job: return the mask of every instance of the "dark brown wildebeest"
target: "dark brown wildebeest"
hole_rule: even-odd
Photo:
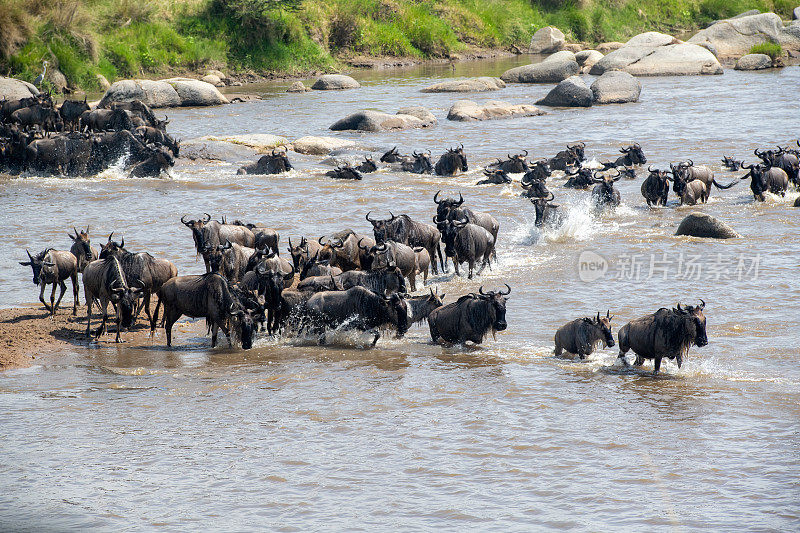
[[[152,144],[163,145],[171,151],[174,157],[179,157],[180,142],[160,129],[150,126],[141,126],[135,129],[136,136],[140,138],[145,145]]]
[[[67,235],[73,242],[69,252],[76,256],[78,272],[82,273],[86,265],[92,261],[98,259],[99,254],[97,250],[91,246],[89,234],[89,225],[86,230],[80,232],[75,228],[73,228],[75,235],[69,234]]]
[[[413,157],[399,154],[396,146],[395,146],[380,157],[380,162],[391,163],[400,163],[404,161],[413,161]]]
[[[345,163],[344,165],[336,167],[335,169],[326,172],[325,175],[328,177],[336,179],[359,180],[363,179],[362,175],[356,168],[352,167],[349,163]]]
[[[295,271],[300,272],[305,262],[309,261],[312,257],[316,256],[322,247],[323,246],[316,241],[308,241],[305,237],[301,237],[299,245],[293,246],[290,237],[289,242],[288,251],[290,252]]]
[[[335,233],[329,241],[323,244],[321,236],[318,242],[322,246],[318,253],[321,260],[328,260],[330,266],[339,267],[343,272],[365,268],[361,261],[367,258],[365,253],[359,247],[359,243],[366,243],[361,246],[373,247],[375,242],[372,238],[365,235],[357,234],[350,229]]]
[[[168,148],[158,145],[146,145],[150,151],[148,156],[143,160],[136,163],[132,168],[127,177],[131,178],[158,177],[176,163],[173,154]]]
[[[683,307],[679,304],[673,309],[660,308],[657,312],[632,321],[623,326],[618,333],[619,357],[627,367],[625,355],[630,348],[637,356],[634,365],[641,366],[645,359],[654,359],[654,375],[658,374],[662,358],[676,359],[679,369],[692,344],[701,347],[709,344],[706,332],[706,319],[703,312],[706,303],[700,300],[701,305]]]
[[[582,318],[571,321],[558,329],[554,338],[555,347],[554,352],[555,356],[561,356],[563,351],[578,355],[580,359],[584,359],[586,355],[590,355],[598,345],[602,344],[606,347],[611,347],[615,345],[610,326],[611,319],[613,318],[608,310],[606,317],[601,317],[599,311],[595,318]]]
[[[689,183],[696,179],[702,180],[708,192],[706,199],[710,194],[712,185],[720,189],[727,189],[733,186],[736,182],[727,185],[723,185],[715,181],[713,172],[710,168],[704,165],[700,166],[694,166],[694,162],[690,159],[685,162],[681,162],[676,166],[671,163],[670,167],[673,173],[674,189],[676,193],[675,186],[680,182]]]
[[[565,169],[565,175],[569,176],[569,178],[563,187],[581,189],[588,189],[594,182],[597,173],[590,168],[580,167],[570,168]]]
[[[430,294],[423,294],[406,298],[406,302],[409,309],[411,324],[421,323],[422,321],[427,320],[432,311],[443,305],[443,301],[446,295],[445,293],[439,294],[430,288]]]
[[[459,270],[459,265],[464,262],[468,262],[468,278],[472,279],[476,262],[481,261],[478,271],[479,275],[490,262],[490,258],[495,254],[495,240],[491,233],[479,225],[471,223],[468,218],[458,220],[450,220],[444,225],[443,238],[445,245],[445,255],[453,260],[456,275],[460,275]]]
[[[551,193],[547,188],[545,180],[541,179],[531,179],[520,183],[524,191],[521,196],[531,199],[548,197]]]
[[[86,130],[95,132],[110,131],[121,131],[123,130],[132,131],[136,128],[130,112],[121,108],[111,109],[95,108],[97,109],[84,111],[79,118],[82,131]]]
[[[218,330],[221,329],[228,339],[231,346],[240,343],[243,349],[251,349],[254,333],[254,326],[252,318],[232,293],[225,278],[215,273],[207,273],[202,275],[182,276],[173,278],[166,282],[158,292],[159,302],[150,328],[154,331],[158,316],[158,307],[163,304],[164,308],[164,324],[168,346],[172,346],[172,326],[183,315],[194,318],[206,318],[212,335],[211,346],[216,347]]]
[[[406,288],[405,281],[402,273],[398,267],[391,267],[367,272],[363,271],[349,271],[341,274],[334,277],[335,286],[340,286],[342,291],[357,286],[361,286],[366,288],[377,294],[388,294],[397,292],[406,293]]]
[[[657,169],[653,169],[651,165],[648,169],[649,173],[648,177],[643,182],[641,188],[641,194],[646,200],[648,206],[655,205],[659,205],[666,206],[669,193],[669,176],[668,171],[662,171]]]
[[[95,299],[99,302],[99,308],[102,314],[102,322],[95,335],[97,339],[106,332],[107,306],[110,301],[115,310],[117,328],[115,341],[119,343],[122,328],[128,328],[132,326],[135,320],[135,313],[137,306],[137,299],[141,296],[142,287],[131,287],[128,282],[119,259],[113,255],[109,256],[89,263],[85,268],[83,274],[83,280],[87,313],[86,337],[91,337],[91,323],[92,306]]]
[[[377,170],[377,166],[373,159],[369,156],[365,156],[365,160],[355,168],[358,172],[365,173],[369,173],[373,172]]]
[[[511,179],[505,171],[501,169],[493,169],[491,170],[487,169],[482,172],[488,177],[477,182],[476,185],[501,184],[511,183],[513,181]]]
[[[603,163],[603,170],[605,170],[622,166],[625,167],[630,167],[634,165],[640,165],[645,164],[647,160],[640,145],[637,143],[634,144],[619,150],[623,155],[619,157],[613,162]]]
[[[50,314],[54,316],[66,290],[65,279],[71,279],[72,284],[74,301],[72,314],[76,316],[78,301],[78,284],[77,280],[78,268],[77,258],[69,251],[59,251],[48,248],[34,256],[25,249],[30,261],[19,262],[20,265],[31,267],[33,272],[33,283],[40,287],[39,299]],[[45,302],[44,293],[46,286],[52,284],[52,289],[50,297],[50,306]],[[55,301],[56,286],[60,286],[60,293],[57,301]]]
[[[396,329],[398,337],[402,337],[408,329],[407,306],[401,293],[394,293],[390,295],[378,295],[362,286],[357,286],[344,291],[329,291],[317,293],[307,301],[304,308],[306,321],[310,322],[310,329],[315,332],[324,334],[325,327],[341,327],[365,331],[374,330],[373,347],[381,335],[377,328],[390,326]]]
[[[271,154],[264,155],[256,162],[242,167],[237,170],[237,174],[277,174],[287,172],[293,169],[285,152],[278,152],[274,149]]]
[[[413,247],[425,247],[433,261],[433,274],[439,274],[435,261],[437,252],[443,269],[444,269],[444,258],[440,247],[441,233],[437,227],[424,223],[415,221],[405,214],[395,216],[390,212],[390,219],[371,219],[368,212],[364,218],[372,224],[375,243],[381,243],[390,240]]]
[[[139,119],[146,126],[153,127],[165,132],[167,126],[170,122],[167,116],[162,120],[158,120],[155,116],[151,108],[139,100],[133,100],[125,102],[111,102],[109,108],[113,110],[118,109],[125,110],[133,117]]]
[[[476,344],[481,344],[487,332],[503,331],[507,328],[506,315],[506,307],[507,297],[511,291],[510,287],[506,284],[507,291],[496,291],[484,292],[481,286],[478,294],[472,293],[461,297],[455,302],[438,308],[432,311],[428,317],[428,321],[433,342],[460,343],[471,341]]]
[[[318,253],[310,259],[304,262],[299,275],[299,280],[303,280],[309,277],[328,275],[338,275],[342,273],[341,268],[330,266],[328,260],[323,261],[319,260]]]
[[[562,225],[564,220],[564,215],[559,204],[551,203],[555,196],[551,192],[547,198],[531,198],[530,200],[535,209],[535,227],[542,227],[546,226],[550,228],[556,228]]]
[[[445,176],[455,176],[459,171],[463,172],[467,172],[468,170],[467,160],[463,150],[463,143],[460,147],[448,149],[446,153],[441,156],[434,168],[436,175]]]
[[[516,155],[507,154],[507,159],[505,160],[497,159],[497,161],[488,165],[489,169],[495,168],[493,169],[501,170],[506,173],[524,173],[528,172],[529,168],[526,158],[528,154],[528,150],[524,150],[524,154],[514,154]]]
[[[544,182],[550,177],[552,173],[547,160],[540,160],[531,164],[530,168],[522,178],[521,182],[524,186],[527,183],[538,180]]]
[[[735,160],[733,157],[723,156],[722,162],[724,167],[728,170],[732,171],[736,171],[740,169],[743,161],[739,160]]]
[[[191,220],[186,221],[185,216],[181,217],[181,222],[191,230],[197,253],[201,254],[206,247],[212,248],[227,241],[251,248],[255,246],[255,236],[249,228],[232,224],[223,224],[217,221],[211,221],[211,214],[205,213],[206,219]],[[207,272],[211,270],[207,259],[205,261]]]
[[[616,207],[620,205],[621,200],[619,191],[614,187],[614,183],[621,179],[621,173],[617,170],[617,175],[613,176],[593,177],[593,182],[596,184],[592,191],[592,199],[596,206],[601,207],[609,206]]]
[[[573,145],[567,145],[567,149],[559,152],[552,158],[548,159],[548,164],[551,169],[565,171],[568,166],[578,165],[585,160],[585,144],[581,142]]]
[[[310,292],[314,293],[324,291],[339,291],[343,290],[341,284],[337,282],[333,275],[329,274],[328,275],[312,276],[306,278],[298,283],[296,289],[301,292]],[[363,272],[361,271],[353,271],[356,272]]]
[[[59,109],[59,114],[64,123],[65,126],[72,130],[76,129],[78,127],[81,114],[90,109],[85,97],[83,101],[77,101],[67,100],[62,103]]]
[[[432,174],[434,171],[430,156],[430,152],[428,149],[427,153],[417,153],[415,150],[412,154],[413,160],[401,160],[401,170],[407,172],[421,174]]]
[[[783,169],[775,167],[771,167],[759,164],[747,166],[744,162],[741,167],[750,171],[739,179],[751,178],[751,182],[750,187],[755,199],[759,201],[765,201],[764,193],[768,192],[782,196],[785,196],[789,181],[787,173]]]

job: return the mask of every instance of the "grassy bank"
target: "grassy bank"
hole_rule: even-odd
[[[161,0],[0,0],[0,73],[31,81],[39,74],[44,59],[64,73],[71,87],[96,88],[98,72],[110,80],[140,76],[157,76],[215,68],[238,71],[293,73],[335,69],[342,58],[357,56],[385,56],[423,58],[446,57],[472,48],[525,47],[536,30],[549,24],[561,28],[571,40],[592,43],[626,39],[642,31],[657,30],[674,33],[696,30],[714,19],[725,18],[753,8],[788,16],[797,0],[539,0]]]

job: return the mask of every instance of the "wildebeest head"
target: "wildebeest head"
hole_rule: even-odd
[[[565,184],[565,187],[585,189],[589,187],[593,182],[594,174],[592,169],[588,168],[576,167],[578,168],[567,168],[564,173],[570,177]]]
[[[385,294],[381,296],[381,304],[386,310],[392,321],[397,327],[397,337],[403,337],[409,327],[407,305],[404,298],[405,294],[396,292],[391,294]]]
[[[197,250],[202,252],[205,246],[205,239],[203,231],[204,226],[209,223],[211,219],[211,215],[204,212],[206,219],[190,220],[185,220],[185,215],[181,217],[181,222],[186,226],[192,230],[192,234]]]
[[[369,173],[373,172],[377,170],[377,166],[373,159],[369,156],[365,156],[365,160],[362,163],[355,167],[356,170],[363,173]]]
[[[305,237],[301,237],[300,244],[292,247],[291,238],[289,238],[288,249],[292,258],[293,265],[295,270],[298,271],[301,269],[301,261],[304,263],[309,261],[309,252],[308,243]]]
[[[548,160],[540,160],[531,164],[530,169],[526,172],[521,181],[524,184],[535,180],[546,181],[547,178],[551,176],[552,172]]]
[[[691,166],[681,161],[677,166],[671,163],[670,162],[670,167],[673,177],[672,179],[674,192],[679,196],[681,196],[685,190],[688,182],[688,167]]]
[[[446,220],[451,209],[461,206],[464,202],[463,196],[459,193],[459,200],[450,197],[439,200],[438,197],[441,191],[438,191],[432,200],[437,204],[437,218],[440,220]]]
[[[30,252],[26,249],[29,261],[19,262],[20,265],[25,266],[31,266],[33,274],[33,284],[39,286],[43,269],[45,272],[55,266],[54,263],[44,260],[52,248],[48,248],[34,256],[31,256]]]
[[[137,306],[137,300],[141,295],[144,286],[138,287],[118,286],[111,287],[110,298],[112,302],[119,311],[121,326],[127,328],[133,326],[134,316],[134,311]]]
[[[371,219],[368,215],[372,212],[370,211],[365,215],[366,220],[372,224],[374,236],[377,243],[381,243],[391,239],[390,231],[391,227],[390,226],[392,222],[398,218],[390,212],[390,218],[386,219]]]
[[[593,183],[599,185],[596,188],[598,194],[605,198],[610,198],[614,192],[614,183],[622,178],[622,174],[616,169],[618,173],[614,176],[607,175],[603,176],[598,176],[596,172],[593,173],[592,178]]]
[[[636,143],[625,148],[620,149],[620,152],[627,156],[631,163],[635,165],[640,164],[645,164],[647,160],[640,145],[637,143]]]
[[[467,160],[463,150],[463,143],[460,147],[448,149],[446,153],[441,156],[435,167],[436,174],[441,175],[453,175],[459,171],[466,172],[468,169]]]
[[[286,151],[276,151],[274,148],[269,156],[270,162],[270,166],[274,169],[274,173],[287,172],[293,169],[293,168],[288,159]]]
[[[629,166],[625,166],[623,167],[617,167],[617,171],[620,172],[621,176],[627,179],[636,179],[636,173],[634,168]]]
[[[336,167],[336,168],[325,173],[326,176],[336,179],[361,180],[363,177],[359,171],[348,163],[346,163],[342,166]]]
[[[701,299],[699,306],[690,306],[682,307],[680,303],[672,310],[676,313],[683,317],[686,331],[694,345],[701,347],[708,344],[708,340],[706,332],[706,318],[703,312],[706,303]]]
[[[460,230],[464,228],[469,222],[469,218],[447,220],[443,224],[434,217],[434,220],[437,224],[437,228],[439,228],[442,235],[442,240],[445,244],[445,254],[451,257],[455,255],[455,239]]]
[[[610,314],[610,310],[607,310],[607,314],[605,317],[601,317],[599,311],[594,319],[586,319],[592,321],[595,326],[599,329],[603,337],[603,341],[606,347],[613,347],[615,343],[609,322],[614,318]]]
[[[400,155],[398,151],[396,146],[391,149],[382,155],[380,159],[381,162],[390,163],[394,163],[402,161],[405,156]]]
[[[427,152],[419,153],[415,151],[412,153],[413,161],[401,161],[401,168],[403,171],[421,174],[432,174],[434,170],[432,164],[429,149]]]
[[[747,169],[748,173],[741,177],[742,180],[749,178],[751,179],[750,188],[754,195],[754,197],[761,201],[765,201],[764,193],[768,191],[768,185],[766,177],[766,173],[771,167],[767,165],[758,164],[754,165],[748,165],[743,162],[741,166],[742,169]]]
[[[253,338],[255,327],[253,319],[250,315],[244,308],[244,306],[238,303],[232,303],[228,311],[233,331],[241,342],[243,350],[252,348]]]
[[[567,145],[567,149],[573,153],[578,162],[585,161],[585,143],[580,142],[573,145]]]
[[[505,170],[498,168],[496,169],[485,169],[483,172],[487,178],[478,182],[477,181],[477,185],[494,184],[502,184],[509,183],[512,181]]]
[[[525,197],[532,198],[544,198],[551,194],[547,188],[544,180],[538,179],[530,179],[532,180],[520,182],[524,192],[521,194]]]
[[[507,154],[507,159],[502,162],[499,158],[497,162],[489,166],[497,167],[502,170],[509,173],[520,173],[527,172],[529,168],[526,158],[528,154],[528,150],[524,150],[524,154],[514,154],[516,155]]]
[[[774,160],[777,152],[770,149],[764,150],[755,149],[754,154],[762,160],[765,165],[772,166],[774,165]]]
[[[554,217],[549,212],[555,213],[560,207],[560,205],[551,203],[555,196],[550,192],[547,197],[540,197],[530,198],[531,203],[534,205],[536,219],[535,220],[535,225],[540,228],[544,223]]]
[[[71,250],[76,257],[80,257],[79,254],[82,254],[86,262],[92,261],[92,253],[89,234],[89,226],[87,226],[86,230],[78,232],[77,228],[73,228],[75,235],[69,234],[67,235],[73,242]]]
[[[433,310],[437,309],[443,305],[443,301],[446,295],[446,293],[438,294],[438,287],[436,291],[431,287],[430,294],[425,294],[413,296],[407,298],[407,303],[411,310],[411,319],[413,323],[419,322],[427,318]]]
[[[494,291],[484,292],[482,285],[479,289],[479,295],[476,296],[482,300],[489,302],[489,315],[491,319],[491,327],[493,331],[503,331],[507,328],[506,315],[506,308],[507,296],[510,294],[511,290],[507,283],[505,285],[507,289],[504,293],[502,290],[498,291]]]
[[[113,231],[108,237],[107,243],[101,245],[101,250],[99,254],[99,259],[104,259],[108,257],[118,255],[122,253],[127,252],[124,247],[124,236],[120,242],[112,241]]]
[[[723,156],[722,162],[724,167],[725,167],[729,170],[734,171],[741,169],[742,161],[736,160],[733,157]]]

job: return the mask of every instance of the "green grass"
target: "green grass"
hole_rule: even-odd
[[[448,57],[471,48],[526,47],[532,35],[542,26],[553,25],[564,31],[570,41],[590,42],[624,41],[641,32],[653,30],[680,35],[698,29],[713,20],[727,18],[750,9],[775,12],[788,19],[797,0],[163,0],[0,0],[0,73],[31,81],[39,74],[44,59],[63,72],[72,87],[95,88],[98,72],[112,81],[126,77],[163,76],[214,68],[241,71],[297,73],[338,68],[341,59],[358,55],[424,58]]]
[[[782,48],[780,44],[771,42],[764,42],[751,47],[750,52],[752,54],[764,54],[770,57],[773,62],[782,55]]]

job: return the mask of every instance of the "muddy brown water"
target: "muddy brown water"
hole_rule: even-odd
[[[469,205],[492,212],[500,220],[499,264],[472,281],[439,275],[432,281],[451,298],[478,288],[511,285],[507,329],[477,348],[430,345],[427,326],[413,328],[403,340],[384,336],[373,350],[362,349],[359,336],[343,335],[330,347],[261,338],[250,352],[213,348],[196,324],[178,328],[175,349],[166,350],[162,330],[152,342],[73,348],[30,368],[5,372],[0,381],[2,421],[0,520],[5,529],[222,530],[419,529],[524,531],[547,528],[646,530],[797,529],[800,524],[800,369],[799,210],[790,207],[798,193],[754,203],[746,182],[726,191],[714,190],[707,206],[648,209],[639,193],[642,178],[618,183],[624,203],[615,212],[593,213],[586,192],[564,190],[562,178],[552,179],[554,193],[569,215],[563,229],[537,231],[531,204],[518,196],[519,185],[474,187],[492,158],[527,148],[532,157],[552,155],[570,141],[586,141],[589,160],[615,157],[619,147],[636,140],[656,167],[685,158],[711,165],[723,184],[742,175],[719,169],[722,154],[753,160],[752,149],[792,142],[800,133],[799,68],[708,77],[645,78],[639,104],[550,111],[545,117],[477,123],[449,122],[444,116],[459,94],[420,94],[419,89],[441,77],[499,74],[518,59],[444,66],[356,74],[364,86],[358,91],[285,94],[286,83],[248,87],[264,100],[215,108],[170,110],[171,131],[184,139],[207,135],[269,133],[287,136],[326,135],[331,122],[362,107],[393,111],[409,104],[432,108],[440,123],[431,129],[375,134],[336,133],[375,155],[395,145],[405,152],[430,148],[435,155],[459,143],[465,144],[471,171],[457,178],[418,176],[383,170],[357,183],[328,181],[322,157],[289,155],[298,169],[287,176],[236,176],[234,170],[253,155],[233,150],[226,161],[178,161],[171,179],[127,180],[113,170],[100,177],[73,179],[23,177],[0,181],[4,237],[0,243],[0,306],[16,306],[37,300],[28,272],[17,265],[26,248],[68,247],[67,230],[89,224],[95,243],[113,230],[134,251],[145,250],[175,262],[182,274],[202,272],[189,231],[178,222],[182,214],[239,217],[273,224],[285,241],[346,228],[367,232],[366,210],[380,216],[403,212],[426,222],[432,217],[434,192],[463,193]],[[566,321],[611,309],[615,326],[664,306],[698,301],[706,300],[709,346],[692,349],[683,369],[666,362],[658,379],[617,365],[615,348],[600,350],[584,362],[552,357],[553,332]],[[672,236],[681,218],[695,209],[725,219],[744,236],[740,240],[712,241]],[[477,101],[535,102],[550,86],[513,85],[499,92],[467,95]]]

